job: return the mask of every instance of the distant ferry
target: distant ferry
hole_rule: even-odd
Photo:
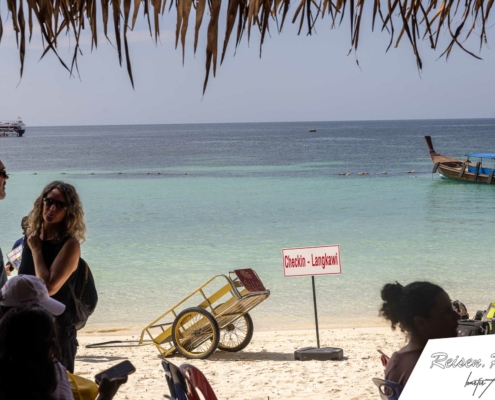
[[[22,137],[25,132],[25,125],[20,117],[15,121],[0,121],[0,137],[4,137],[13,136]]]

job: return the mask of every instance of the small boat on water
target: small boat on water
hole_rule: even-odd
[[[441,177],[458,181],[491,184],[495,184],[494,176],[495,168],[490,168],[483,165],[483,161],[488,159],[495,160],[495,153],[472,153],[466,155],[467,159],[463,160],[456,159],[439,154],[434,150],[431,138],[430,136],[424,136],[429,149],[429,153],[434,165],[432,173],[438,172]],[[475,162],[471,161],[471,157],[479,160]]]
[[[13,136],[22,137],[25,132],[25,125],[22,120],[20,116],[16,121],[0,121],[0,137],[9,137]]]

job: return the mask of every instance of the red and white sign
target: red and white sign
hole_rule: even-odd
[[[312,276],[334,274],[341,274],[340,245],[331,245],[329,246],[318,246],[298,248],[290,248],[282,250],[284,277],[308,276]]]

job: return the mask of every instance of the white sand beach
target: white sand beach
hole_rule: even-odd
[[[321,346],[338,347],[344,349],[344,361],[294,361],[294,350],[309,346],[316,346],[315,330],[283,331],[256,331],[250,344],[244,351],[237,353],[217,352],[207,360],[187,360],[180,356],[171,357],[170,361],[178,365],[188,362],[198,367],[207,377],[220,400],[234,399],[238,400],[311,399],[332,399],[361,400],[378,398],[378,391],[370,379],[374,377],[383,377],[383,369],[377,349],[382,349],[386,354],[390,355],[404,344],[405,336],[399,332],[392,332],[389,327],[376,327],[372,328],[320,329]],[[157,350],[154,346],[122,348],[88,349],[85,344],[116,340],[139,339],[139,331],[122,331],[106,332],[104,330],[80,332],[78,354],[76,360],[76,373],[88,378],[93,378],[95,374],[125,359],[129,359],[136,367],[137,372],[129,377],[128,383],[122,387],[115,399],[163,399],[163,394],[169,394]]]

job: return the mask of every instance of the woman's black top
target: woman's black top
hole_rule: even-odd
[[[74,303],[70,291],[69,286],[75,278],[75,274],[72,274],[66,282],[62,286],[57,293],[50,297],[52,297],[67,306],[64,313],[57,317],[56,316],[57,325],[68,326],[73,325]],[[68,238],[42,241],[42,254],[47,268],[50,269],[53,262],[68,239]],[[28,275],[36,275],[32,252],[26,241],[26,244],[23,249],[21,263],[18,273]]]

